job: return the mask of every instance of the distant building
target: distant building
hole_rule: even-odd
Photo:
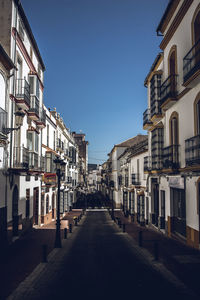
[[[88,165],[88,146],[89,142],[85,140],[85,134],[81,133],[72,132],[72,134],[77,145],[78,145],[80,161],[80,164],[79,169],[80,167],[79,180],[80,184],[86,186],[87,184]]]

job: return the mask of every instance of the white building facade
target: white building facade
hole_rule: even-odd
[[[145,170],[148,172],[149,222],[159,229],[164,231],[170,236],[174,235],[184,240],[190,245],[199,249],[200,213],[200,201],[199,192],[200,188],[199,184],[200,180],[199,155],[200,144],[199,137],[200,129],[199,125],[200,115],[200,58],[199,54],[200,40],[200,5],[198,0],[190,1],[170,1],[163,17],[156,31],[164,35],[160,47],[163,52],[158,55],[145,81],[148,91],[148,109],[144,114],[144,129],[149,129],[149,157],[145,159]]]

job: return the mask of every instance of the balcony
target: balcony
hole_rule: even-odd
[[[152,127],[152,123],[150,119],[150,110],[148,109],[147,108],[143,114],[143,129],[146,130],[150,129]]]
[[[0,138],[4,139],[6,138],[5,133],[5,129],[7,126],[7,112],[0,107]]]
[[[150,172],[151,170],[151,157],[150,156],[146,156],[145,158],[144,156],[144,172]]]
[[[173,145],[163,148],[163,168],[168,169],[178,169],[179,167],[179,145]]]
[[[151,121],[153,122],[157,122],[161,120],[163,116],[162,117],[162,113],[160,103],[161,103],[160,100],[155,100],[151,102],[151,106],[150,113]]]
[[[174,103],[177,99],[177,75],[173,74],[174,75],[170,75],[163,83],[160,88],[161,108],[163,108],[165,110],[169,109]]]
[[[162,157],[158,155],[152,155],[152,170],[158,171],[162,169],[163,165]]]
[[[36,122],[38,127],[40,128],[44,128],[46,125],[46,111],[42,108],[40,108],[39,113],[39,118]]]
[[[141,183],[139,177],[139,173],[136,173],[132,174],[132,185],[139,185],[140,187]]]
[[[17,105],[23,109],[28,110],[30,107],[30,87],[28,82],[24,79],[16,79],[16,91],[15,96]]]
[[[28,169],[29,165],[29,152],[27,148],[23,147],[14,147],[13,151],[13,168],[22,169]]]
[[[185,158],[186,166],[190,166],[199,165],[200,163],[200,135],[198,135],[186,140],[185,143]]]
[[[193,88],[198,82],[199,84],[200,76],[200,39],[190,50],[183,59],[183,85],[189,87],[189,88]]]
[[[30,99],[30,107],[28,111],[28,115],[32,120],[36,120],[35,121],[39,119],[39,101],[36,96],[32,96],[31,94]]]
[[[29,151],[29,168],[32,169],[37,169],[38,171],[39,165],[38,161],[39,163],[38,155],[37,153]]]
[[[43,172],[45,172],[46,168],[45,160],[45,156],[41,156],[40,159],[40,170]]]

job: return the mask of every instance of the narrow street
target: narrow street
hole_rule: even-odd
[[[30,286],[30,282],[26,286],[27,290],[25,294],[18,292],[8,299],[66,299],[70,297],[72,299],[79,299],[84,296],[84,299],[121,299],[127,297],[140,297],[140,299],[160,299],[158,298],[167,299],[171,297],[178,299],[193,299],[190,295],[185,294],[169,282],[159,274],[149,265],[141,261],[141,259],[135,251],[125,233],[122,233],[111,219],[107,211],[88,211],[85,221],[78,226],[77,233],[68,252],[67,249],[67,244],[60,251],[61,255],[57,252],[58,258],[56,263],[48,262],[46,265],[46,273],[40,273],[34,285]]]

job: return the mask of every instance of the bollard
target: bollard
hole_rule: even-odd
[[[159,259],[159,248],[158,241],[154,241],[154,257],[156,261]]]
[[[64,239],[67,239],[67,228],[64,228]]]
[[[125,232],[125,224],[123,224],[123,232]]]
[[[143,244],[143,232],[141,231],[139,231],[138,236],[138,243],[141,248]]]
[[[70,222],[69,227],[69,233],[72,233],[72,224]]]
[[[47,263],[47,245],[45,244],[43,245],[42,246],[42,261],[43,263]]]

